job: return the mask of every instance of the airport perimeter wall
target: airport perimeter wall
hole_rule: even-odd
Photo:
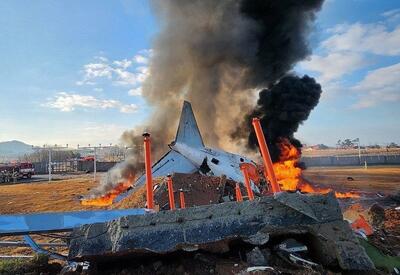
[[[115,165],[118,163],[116,162],[96,162],[96,171],[99,172],[106,172],[110,169]],[[78,171],[86,171],[93,172],[94,170],[94,166],[93,161],[85,161],[81,162],[78,162]]]
[[[93,172],[94,168],[93,161],[65,161],[63,162],[56,162],[52,164],[52,173],[63,173],[84,172]],[[35,169],[35,174],[48,174],[48,162],[37,162],[32,164]],[[114,166],[118,162],[96,162],[96,172],[106,172]]]
[[[307,167],[335,166],[354,166],[365,165],[365,161],[369,165],[400,165],[400,155],[370,155],[366,156],[361,156],[361,160],[358,156],[328,156],[302,157],[302,161],[304,162]]]

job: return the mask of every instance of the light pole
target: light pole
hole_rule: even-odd
[[[38,151],[44,150],[48,151],[48,181],[50,182],[52,179],[52,151],[60,150],[64,149],[68,149],[68,144],[65,146],[58,146],[56,143],[54,146],[50,146],[44,145],[40,147],[41,146],[32,146],[32,149],[40,150]]]
[[[93,160],[93,171],[94,173],[93,180],[96,181],[97,167],[97,149],[101,149],[113,147],[112,143],[108,144],[110,145],[103,146],[100,144],[97,146],[91,146],[89,143],[88,146],[82,147],[79,146],[79,143],[78,145],[78,149],[84,149],[82,150],[88,149],[93,150],[93,155],[94,153]]]
[[[360,139],[358,138],[354,139],[353,138],[352,142],[357,142],[358,148],[358,153],[359,163],[361,166],[361,156],[360,143]]]

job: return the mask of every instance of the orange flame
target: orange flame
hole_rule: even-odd
[[[279,157],[279,161],[273,164],[275,173],[277,180],[280,185],[282,190],[290,191],[294,191],[299,190],[306,193],[317,193],[324,194],[328,193],[333,190],[329,188],[321,188],[312,186],[310,183],[306,182],[304,178],[302,178],[302,169],[298,166],[301,155],[300,150],[293,146],[288,139],[282,139],[279,144],[280,149],[281,153]],[[335,196],[338,198],[357,198],[361,196],[353,192],[335,192]]]
[[[129,176],[129,177],[126,181],[119,184],[113,189],[107,193],[99,197],[90,199],[83,199],[81,200],[81,204],[87,206],[107,206],[112,204],[114,199],[120,194],[125,191],[130,187],[132,186],[132,181],[133,183],[134,176]]]

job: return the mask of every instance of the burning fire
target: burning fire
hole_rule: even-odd
[[[328,193],[333,190],[329,188],[322,188],[314,187],[303,178],[302,177],[302,168],[299,167],[299,161],[301,156],[301,152],[296,147],[292,145],[288,139],[282,139],[279,145],[281,153],[278,162],[273,163],[276,178],[282,189],[288,191],[294,191],[298,190],[302,192],[309,193],[319,193],[324,194]],[[353,192],[335,192],[336,198],[357,198],[361,196]]]
[[[114,199],[120,194],[125,191],[130,187],[131,187],[134,177],[135,176],[130,176],[126,181],[119,184],[113,189],[107,193],[99,197],[88,199],[83,199],[81,200],[81,204],[87,206],[107,206],[112,204]]]

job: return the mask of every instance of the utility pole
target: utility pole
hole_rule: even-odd
[[[360,143],[360,139],[358,138],[354,139],[353,138],[352,142],[357,142],[358,148],[358,154],[359,162],[360,166],[362,164],[361,161],[361,156]]]
[[[126,160],[127,156],[130,156],[128,155],[132,154],[132,150],[134,150],[135,154],[139,154],[139,152],[142,153],[143,147],[139,145],[133,145],[129,146],[125,146],[124,149],[124,159],[122,160]]]
[[[64,149],[68,149],[68,144],[65,145],[67,146],[60,146],[56,144],[53,146],[44,145],[42,146],[32,146],[32,149],[41,151],[43,150],[48,151],[48,181],[51,182],[52,180],[52,151],[62,150]]]
[[[113,147],[112,143],[108,144],[110,145],[103,146],[100,144],[97,146],[91,146],[89,143],[88,146],[82,147],[78,144],[78,149],[87,150],[87,149],[92,150],[93,150],[93,155],[94,153],[93,160],[93,171],[94,175],[93,176],[93,180],[96,181],[97,167],[97,150],[100,149],[108,148]]]

